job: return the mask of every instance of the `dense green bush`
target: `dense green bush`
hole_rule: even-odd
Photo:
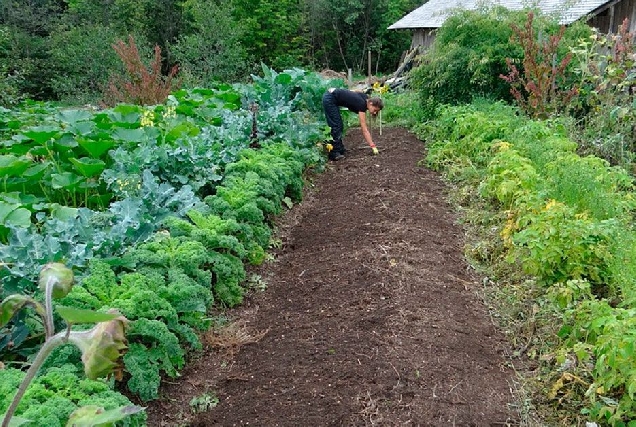
[[[511,44],[509,40],[512,34],[511,23],[522,23],[525,17],[524,12],[512,12],[502,7],[494,7],[475,11],[462,11],[452,14],[439,29],[433,44],[423,56],[423,62],[412,73],[412,86],[420,95],[425,108],[430,114],[434,114],[435,106],[441,104],[458,104],[470,102],[476,96],[512,101],[508,86],[498,75],[507,73],[506,58],[520,59],[522,53],[520,47]]]
[[[117,38],[116,33],[109,27],[91,25],[72,27],[64,31],[56,32],[51,38],[50,57],[55,71],[51,79],[51,87],[57,99],[71,103],[95,103],[100,99],[111,72],[122,67],[121,61],[111,46]]]
[[[430,117],[434,116],[436,107],[442,104],[450,104],[455,105],[470,102],[477,97],[512,102],[511,85],[501,77],[509,73],[508,60],[523,71],[524,52],[520,44],[511,39],[514,26],[523,28],[528,18],[528,10],[512,11],[499,6],[478,9],[474,11],[462,10],[454,13],[447,19],[439,30],[432,46],[423,56],[421,64],[411,72],[413,89],[419,93],[425,113]],[[569,52],[569,47],[575,45],[580,38],[590,34],[590,28],[581,23],[575,23],[566,28],[562,43],[558,47],[558,56],[562,58]],[[543,40],[549,35],[557,33],[560,27],[556,19],[538,14],[532,24],[539,41]],[[574,78],[567,74],[561,83],[568,88]],[[535,60],[552,62],[553,58],[531,58]]]
[[[249,68],[247,51],[239,42],[244,32],[239,22],[233,19],[231,15],[231,9],[219,7],[213,3],[191,0],[184,3],[185,13],[190,23],[189,27],[170,48],[171,54],[179,64],[181,76],[186,87],[209,86],[212,81],[242,81],[250,70]]]

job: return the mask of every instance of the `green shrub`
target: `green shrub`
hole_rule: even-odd
[[[432,134],[423,136],[430,141],[428,154],[426,160],[431,167],[442,170],[445,166],[457,161],[483,171],[494,155],[491,148],[496,142],[506,139],[508,133],[523,122],[513,114],[515,110],[500,103],[490,104],[486,107],[482,99],[481,103],[442,109],[440,117],[431,124],[427,129],[431,129]]]
[[[509,137],[509,141],[514,141],[514,147],[522,155],[530,159],[538,170],[542,170],[546,164],[554,160],[557,155],[569,153],[575,153],[577,145],[571,138],[567,136],[567,132],[559,122],[546,120],[544,121],[526,121],[520,126],[512,131]]]
[[[611,243],[616,231],[617,222],[608,220],[600,222],[590,219],[584,214],[579,214],[572,208],[562,203],[551,200],[541,209],[537,211],[529,210],[521,214],[518,219],[519,230],[512,238],[515,245],[509,255],[510,260],[519,260],[527,273],[538,278],[541,282],[548,285],[573,279],[585,279],[603,288],[609,277],[609,267],[612,258]],[[606,294],[608,289],[598,289],[599,293]]]
[[[623,169],[610,167],[607,161],[593,156],[581,157],[573,153],[557,155],[555,159],[547,164],[544,170],[547,183],[546,192],[547,196],[562,202],[574,208],[580,213],[586,212],[596,219],[601,220],[613,218],[619,219],[624,218],[632,212],[635,206],[632,194],[633,186],[633,180]]]
[[[53,33],[51,40],[50,55],[55,72],[51,80],[51,86],[57,98],[67,103],[74,104],[90,103],[95,104],[100,100],[105,86],[111,73],[121,69],[122,65],[112,46],[117,37],[112,28],[96,25],[85,27],[81,26],[73,27]]]
[[[520,23],[526,15],[522,12],[514,12],[500,6],[473,11],[464,10],[456,12],[450,16],[439,29],[434,42],[430,49],[423,56],[421,64],[411,72],[412,87],[417,92],[429,117],[434,114],[437,104],[459,104],[471,102],[474,97],[481,97],[512,101],[509,85],[498,77],[507,71],[506,58],[521,59],[522,51],[509,41],[512,33],[510,22]]]
[[[226,6],[221,7],[213,3],[196,0],[184,2],[184,14],[190,23],[188,32],[181,35],[175,43],[170,47],[170,51],[175,61],[180,64],[180,72],[184,79],[184,84],[190,87],[209,87],[210,83],[216,81],[233,82],[242,81],[250,73],[247,51],[239,42],[244,32],[243,25],[232,17],[232,11]]]
[[[576,354],[578,361],[593,368],[589,374],[591,381],[587,389],[585,407],[580,412],[609,426],[625,426],[626,421],[633,420],[636,415],[636,363],[634,342],[636,326],[636,310],[632,308],[626,309],[612,307],[607,300],[586,299],[566,311],[565,326],[560,332],[565,349]]]
[[[480,187],[480,192],[483,197],[494,199],[500,203],[504,209],[511,207],[514,201],[518,198],[520,194],[537,191],[539,187],[540,177],[530,160],[522,156],[515,150],[510,148],[510,144],[506,142],[497,143],[498,152],[489,164],[487,168],[487,176]]]

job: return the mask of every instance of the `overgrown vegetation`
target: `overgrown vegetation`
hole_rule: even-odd
[[[570,47],[591,34],[590,28],[583,23],[577,22],[563,29],[551,18],[534,11],[529,21],[527,11],[512,11],[499,6],[474,10],[465,10],[452,14],[439,30],[432,46],[422,57],[422,64],[411,72],[412,87],[421,97],[422,108],[427,117],[435,117],[437,106],[446,104],[457,105],[468,103],[477,98],[485,98],[510,102],[516,99],[522,100],[535,108],[548,108],[551,103],[542,107],[550,97],[571,90],[571,79],[563,75],[575,66],[566,60]],[[513,86],[511,91],[510,82],[519,83],[519,88]],[[502,79],[502,75],[507,76],[509,83]]]
[[[576,84],[581,89],[577,101],[579,112],[575,117],[576,139],[580,144],[582,152],[596,155],[606,159],[613,164],[620,165],[627,169],[632,168],[636,139],[633,131],[634,115],[634,87],[636,76],[634,72],[635,60],[634,34],[629,32],[629,22],[625,21],[619,27],[618,35],[601,34],[596,30],[589,38],[581,39],[572,50],[578,64],[575,70],[577,79]]]
[[[581,425],[591,422],[614,426],[631,425],[636,419],[634,347],[632,327],[636,266],[633,221],[635,210],[633,168],[633,133],[628,105],[633,105],[633,38],[625,21],[616,35],[608,36],[587,30],[562,28],[526,12],[525,26],[516,17],[507,21],[512,33],[505,51],[522,54],[505,58],[508,68],[501,79],[511,84],[512,98],[504,96],[497,89],[485,94],[470,86],[473,68],[464,58],[490,56],[473,52],[452,56],[463,36],[474,40],[490,33],[484,28],[501,28],[502,22],[490,22],[492,11],[465,12],[447,21],[440,34],[455,31],[453,39],[437,38],[434,48],[414,73],[424,111],[432,120],[416,125],[415,129],[428,143],[427,164],[442,172],[452,187],[452,200],[461,207],[468,232],[467,259],[488,278],[485,291],[494,304],[515,348],[514,356],[528,358],[538,369],[523,373],[534,410],[525,413],[526,424]],[[468,71],[460,97],[451,97],[445,92],[455,75],[434,72],[451,67]],[[482,23],[481,31],[473,23]]]

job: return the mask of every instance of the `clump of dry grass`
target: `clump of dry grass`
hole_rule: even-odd
[[[364,419],[365,425],[369,425],[373,426],[381,424],[384,420],[384,419],[380,412],[379,403],[378,399],[372,398],[371,393],[367,391],[366,395],[358,395],[356,398],[357,403],[363,408],[359,412],[360,416]]]
[[[233,356],[239,351],[242,346],[260,341],[270,330],[255,332],[249,331],[245,321],[236,321],[220,327],[212,329],[205,334],[203,340],[205,344],[211,348],[226,352],[229,356]]]

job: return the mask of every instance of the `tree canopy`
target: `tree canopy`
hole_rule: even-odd
[[[204,85],[214,80],[244,80],[259,69],[261,63],[276,69],[298,67],[316,70],[327,68],[344,72],[351,68],[354,73],[366,73],[370,53],[373,73],[390,73],[397,67],[400,57],[410,44],[409,32],[389,31],[387,27],[420,4],[419,0],[2,0],[0,7],[0,105],[10,105],[23,98],[83,102],[96,98],[111,74],[122,68],[111,45],[132,35],[141,51],[150,61],[156,45],[161,48],[165,72],[178,64],[188,85]]]

